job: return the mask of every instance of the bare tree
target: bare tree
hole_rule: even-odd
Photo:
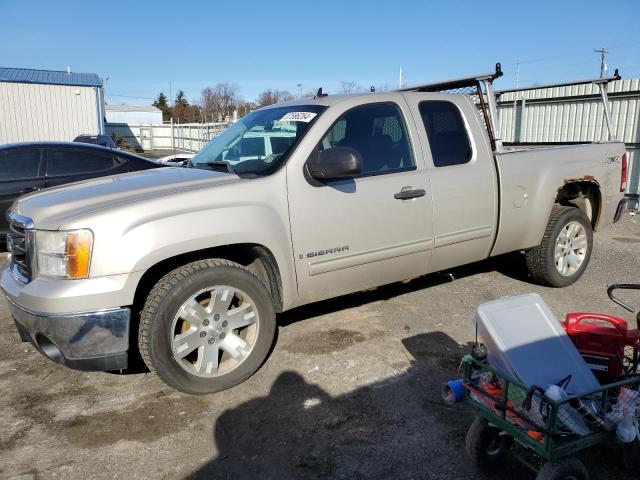
[[[207,87],[202,90],[201,97],[201,107],[204,118],[211,117],[220,121],[230,118],[240,102],[239,95],[239,86],[228,82],[221,82],[213,87]]]
[[[254,102],[246,101],[240,101],[237,106],[238,116],[239,118],[249,113],[257,108],[257,106]]]
[[[285,101],[293,100],[293,96],[288,91],[284,90],[279,90],[275,89],[273,90],[269,89],[260,93],[257,97],[256,102],[260,107],[269,105]]]
[[[363,87],[356,82],[354,81],[341,81],[341,86],[344,94],[347,94],[359,92],[364,90]]]

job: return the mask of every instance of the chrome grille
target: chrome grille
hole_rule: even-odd
[[[29,236],[24,223],[9,216],[10,228],[7,238],[8,249],[11,256],[11,268],[14,275],[17,279],[25,283],[30,281],[31,277],[31,263],[29,243]]]

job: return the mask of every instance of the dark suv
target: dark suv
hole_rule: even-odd
[[[160,163],[118,150],[84,143],[52,142],[11,144],[0,146],[0,251],[6,250],[6,236],[8,225],[5,213],[17,197],[44,188],[87,179],[134,171],[163,167]]]

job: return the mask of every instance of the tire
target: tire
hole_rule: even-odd
[[[168,386],[188,394],[206,394],[228,389],[244,381],[259,369],[269,352],[275,336],[276,325],[274,309],[269,293],[258,277],[239,264],[221,259],[204,259],[182,266],[165,275],[153,288],[147,298],[141,316],[138,337],[139,351],[147,367],[158,375]]]
[[[583,463],[576,459],[568,459],[557,463],[548,463],[544,464],[536,476],[536,480],[588,480],[588,473]]]
[[[560,206],[556,204],[553,208],[541,244],[527,251],[525,255],[528,270],[533,280],[541,284],[554,287],[563,287],[573,284],[581,277],[589,262],[593,246],[593,231],[590,221],[582,211],[575,207]],[[574,227],[576,232],[574,237],[572,234]],[[560,255],[556,264],[556,254]],[[571,265],[579,263],[577,268]],[[562,268],[567,271],[561,272]]]
[[[476,417],[469,429],[466,436],[466,451],[468,456],[475,466],[482,468],[490,468],[500,466],[505,462],[513,443],[513,437],[502,433],[500,429],[492,426],[482,417]]]

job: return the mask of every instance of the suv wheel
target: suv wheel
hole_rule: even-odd
[[[155,285],[148,297],[141,315],[139,334],[139,348],[146,365],[168,385],[183,392],[193,394],[207,394],[230,388],[246,380],[260,367],[267,355],[274,339],[276,323],[274,309],[267,289],[255,275],[237,263],[219,259],[208,259],[194,262],[173,270]]]

